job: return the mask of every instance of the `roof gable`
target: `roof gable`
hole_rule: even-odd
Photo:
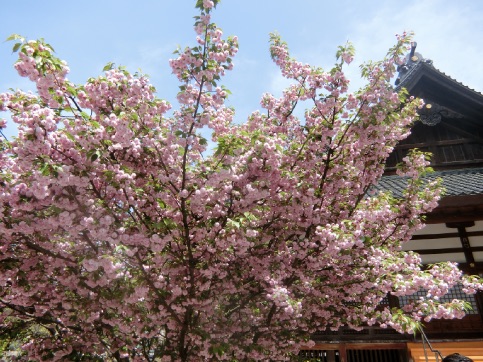
[[[404,63],[398,67],[399,75],[396,81],[397,89],[405,88],[410,95],[421,98],[425,101],[425,106],[418,111],[420,117],[412,129],[409,137],[398,144],[386,163],[386,173],[394,172],[396,164],[401,161],[412,147],[433,153],[432,166],[437,170],[443,170],[472,167],[483,167],[483,95],[457,81],[434,67],[433,62],[415,51],[416,46],[414,42],[411,51],[406,57]]]
[[[456,113],[460,114],[466,118],[483,123],[483,94],[466,86],[434,67],[433,63],[430,59],[426,59],[419,53],[415,52],[415,42],[409,55],[407,56],[404,64],[398,67],[399,73],[396,83],[397,89],[406,88],[409,93],[413,96],[421,98],[427,103],[436,103]]]

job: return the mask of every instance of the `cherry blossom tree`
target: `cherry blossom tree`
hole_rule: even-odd
[[[423,270],[418,254],[401,251],[401,247],[422,224],[423,215],[435,207],[442,188],[438,181],[426,182],[420,177],[428,172],[427,154],[412,152],[398,171],[407,176],[408,186],[402,198],[373,190],[384,170],[384,162],[397,142],[407,136],[421,102],[393,89],[389,82],[411,38],[402,34],[383,61],[364,64],[361,71],[367,85],[351,94],[343,71],[355,52],[350,45],[339,47],[335,66],[327,71],[291,59],[287,45],[276,35],[271,35],[270,54],[284,76],[293,82],[279,99],[265,93],[260,100],[263,111],[254,111],[243,124],[233,122],[235,111],[224,104],[229,92],[219,83],[226,71],[231,70],[238,43],[236,36],[225,38],[210,18],[217,1],[197,1],[200,12],[195,24],[197,45],[179,51],[170,64],[180,83],[177,110],[158,97],[146,76],[108,65],[104,74],[79,86],[67,80],[68,65],[56,57],[48,43],[11,36],[19,56],[15,69],[36,84],[37,94],[14,91],[0,94],[0,111],[8,111],[18,128],[18,137],[0,143],[0,322],[3,328],[20,328],[22,348],[30,359],[146,361],[252,360],[287,359],[302,346],[310,345],[310,335],[319,330],[379,325],[412,332],[422,319],[462,317],[466,306],[465,302],[440,303],[439,298],[455,283],[462,283],[469,294],[482,287],[478,277],[463,277],[454,263],[444,263]],[[423,287],[428,295],[401,308],[377,308],[387,293],[397,296],[410,295]],[[294,116],[295,108],[307,106],[303,119]],[[208,153],[207,129],[216,149]]]

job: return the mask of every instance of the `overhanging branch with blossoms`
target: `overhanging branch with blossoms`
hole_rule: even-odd
[[[424,317],[462,317],[466,306],[464,302],[441,303],[437,299],[456,283],[463,283],[470,293],[482,288],[478,277],[463,277],[455,264],[447,263],[422,270],[419,255],[400,249],[422,225],[422,216],[434,208],[442,190],[438,181],[424,182],[421,176],[428,172],[427,155],[414,151],[399,170],[410,179],[402,199],[387,193],[369,193],[384,172],[384,162],[396,144],[407,136],[421,102],[393,89],[389,82],[411,38],[404,34],[383,60],[361,66],[366,86],[352,94],[344,71],[355,53],[350,44],[338,48],[335,67],[326,71],[294,60],[279,35],[271,34],[270,54],[284,76],[293,81],[280,98],[265,93],[260,100],[263,111],[255,111],[242,123],[234,123],[235,111],[224,104],[230,92],[220,84],[225,72],[231,70],[238,45],[237,37],[223,38],[223,32],[210,20],[217,1],[196,1],[201,14],[195,18],[196,46],[179,49],[169,64],[179,81],[178,108],[170,113],[171,105],[157,97],[147,77],[110,64],[102,75],[78,86],[67,79],[68,67],[45,41],[12,36],[19,58],[15,69],[36,84],[37,95],[17,91],[0,94],[0,110],[9,112],[19,131],[12,141],[2,140],[0,158],[0,308],[2,325],[9,329],[23,320],[23,349],[30,359],[164,360],[180,361],[289,359],[316,331],[347,326],[354,328],[377,324],[411,333]],[[428,289],[427,299],[415,301],[402,309],[376,308],[385,295],[407,296],[422,288]],[[216,149],[210,153],[204,131],[209,128]],[[310,103],[302,120],[296,116],[295,108]]]

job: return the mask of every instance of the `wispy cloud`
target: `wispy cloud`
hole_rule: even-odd
[[[483,34],[483,25],[481,21],[483,17],[483,3],[471,1],[458,1],[435,0],[413,1],[400,4],[396,10],[393,2],[381,2],[381,6],[368,18],[358,22],[353,40],[359,50],[359,56],[364,59],[384,56],[383,51],[394,43],[396,39],[391,35],[405,31],[415,31],[415,39],[418,43],[417,50],[426,58],[433,60],[435,67],[471,87],[483,91],[483,49],[480,45]]]

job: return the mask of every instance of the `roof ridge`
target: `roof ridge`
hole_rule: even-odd
[[[414,75],[422,68],[426,68],[431,69],[436,72],[443,76],[450,81],[474,93],[479,96],[483,96],[483,91],[481,92],[475,89],[468,86],[452,77],[434,66],[433,60],[424,58],[420,53],[416,52],[417,43],[413,42],[411,45],[411,52],[406,55],[404,63],[398,66],[397,70],[399,73],[397,79],[395,80],[396,90],[398,91],[411,81]]]
[[[479,195],[483,194],[483,167],[479,167],[475,168],[471,168],[437,171],[431,172],[423,176],[423,179],[429,180],[437,178],[441,178],[443,183],[443,187],[445,190],[445,196]],[[411,177],[398,175],[388,175],[382,177],[377,184],[373,185],[375,189],[381,191],[390,191],[396,197],[402,197],[408,181]]]

